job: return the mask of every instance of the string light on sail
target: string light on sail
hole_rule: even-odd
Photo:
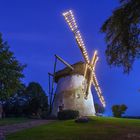
[[[85,45],[83,41],[79,30],[78,31],[78,26],[77,25],[72,11],[70,9],[68,12],[64,12],[63,15],[70,28],[71,29],[75,36],[75,38],[82,53],[83,53],[85,61],[87,62],[85,63],[89,63],[90,62],[87,51],[86,50]]]
[[[102,93],[97,80],[95,73],[93,71],[93,81],[92,82],[94,86],[100,101],[105,108],[106,104],[103,96],[102,97]]]

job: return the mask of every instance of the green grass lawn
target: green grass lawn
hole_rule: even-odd
[[[0,119],[0,126],[8,125],[12,124],[25,122],[29,120],[28,118],[3,118],[5,119]]]
[[[92,117],[92,119],[88,122],[90,123],[75,123],[74,120],[63,121],[59,121],[55,122],[45,125],[43,125],[36,127],[28,129],[18,132],[8,135],[6,140],[116,140],[133,139],[135,140],[140,139],[140,120],[124,119],[111,118],[97,117]]]

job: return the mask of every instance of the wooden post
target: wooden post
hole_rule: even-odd
[[[72,70],[74,70],[74,68],[67,62],[60,57],[56,55],[54,56],[61,61],[61,62],[67,66]]]
[[[54,86],[55,74],[57,61],[57,57],[55,57],[54,67],[53,76],[52,85],[52,89],[50,95],[51,93],[50,98],[50,114],[52,111],[52,102],[53,98]]]

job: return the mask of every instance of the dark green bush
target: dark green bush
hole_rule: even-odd
[[[78,117],[79,117],[79,111],[73,110],[62,110],[64,111],[59,111],[57,116],[59,120],[63,120],[74,119]]]

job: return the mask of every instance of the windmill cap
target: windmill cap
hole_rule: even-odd
[[[68,76],[77,74],[82,75],[84,75],[85,70],[85,66],[86,66],[84,62],[80,61],[76,63],[71,66],[75,69],[73,70],[72,70],[68,67],[63,68],[65,69],[60,70],[55,73],[55,79],[54,77],[56,84],[60,78]]]

